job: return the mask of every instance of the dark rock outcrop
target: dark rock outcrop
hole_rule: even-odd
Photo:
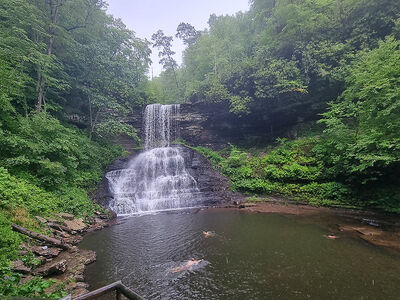
[[[51,262],[35,270],[35,274],[44,276],[55,275],[64,273],[67,269],[67,261],[63,259],[57,261]]]
[[[57,257],[62,250],[58,248],[43,246],[33,246],[31,250],[32,250],[33,253],[39,256],[44,256],[42,257],[50,258]]]
[[[204,198],[205,205],[216,205],[224,203],[242,202],[244,198],[241,194],[233,192],[229,190],[230,186],[229,180],[218,171],[214,169],[210,162],[203,155],[192,149],[184,146],[178,146],[182,149],[181,153],[185,160],[185,166],[190,175],[196,180],[198,187]]]

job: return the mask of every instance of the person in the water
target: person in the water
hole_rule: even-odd
[[[333,240],[339,238],[339,237],[333,234],[328,234],[330,235],[326,235],[327,238]]]
[[[190,260],[184,265],[183,266],[172,269],[169,271],[172,273],[180,272],[188,269],[192,266],[197,265],[203,261],[203,259],[197,260],[196,260],[193,258]]]
[[[203,231],[203,234],[205,238],[212,237],[216,235],[215,232],[209,231]]]

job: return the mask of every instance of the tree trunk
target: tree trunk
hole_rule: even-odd
[[[175,68],[172,68],[173,70],[175,80],[178,91],[179,91],[179,87],[177,78]]]
[[[48,56],[52,55],[55,36],[58,17],[59,9],[64,3],[65,0],[46,0],[46,3],[49,4],[50,10],[50,18],[51,22],[49,31],[50,35],[49,43],[47,49],[47,54]],[[45,93],[45,88],[46,80],[44,76],[40,67],[38,69],[38,81],[36,90],[38,94],[37,100],[36,109],[39,113],[42,109],[42,106],[44,101]]]
[[[89,112],[89,124],[90,122],[89,127],[90,127],[89,134],[89,138],[91,141],[92,137],[92,131],[94,126],[93,125],[93,119],[92,106],[90,96],[88,95]]]
[[[60,240],[50,237],[31,231],[23,227],[19,226],[15,224],[12,224],[12,228],[13,230],[28,236],[35,239],[45,242],[57,247],[67,250],[71,248],[72,247],[64,242],[65,241]]]
[[[214,75],[217,75],[217,58],[215,46],[213,50],[214,54]]]

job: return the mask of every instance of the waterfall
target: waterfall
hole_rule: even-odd
[[[109,204],[111,209],[119,215],[124,215],[143,212],[201,206],[202,199],[196,181],[186,170],[181,148],[176,146],[171,146],[171,142],[179,136],[179,105],[169,105],[153,104],[146,107],[144,117],[145,151],[132,159],[128,164],[126,169],[113,171],[106,174],[113,197]]]
[[[178,122],[180,109],[180,105],[169,105],[153,104],[146,106],[145,112],[145,125],[144,123],[145,131],[145,149],[148,150],[152,148],[159,147],[169,147],[171,141],[179,136],[179,129]]]

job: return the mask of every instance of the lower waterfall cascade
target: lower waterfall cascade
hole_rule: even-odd
[[[197,207],[202,205],[202,196],[197,186],[196,180],[186,171],[184,159],[179,146],[171,146],[171,142],[179,136],[179,105],[171,105],[151,104],[146,107],[144,116],[145,142],[144,141],[145,151],[141,153],[129,161],[125,169],[111,171],[106,174],[109,184],[110,192],[114,195],[108,206],[118,215],[127,215],[136,213],[174,209]]]

